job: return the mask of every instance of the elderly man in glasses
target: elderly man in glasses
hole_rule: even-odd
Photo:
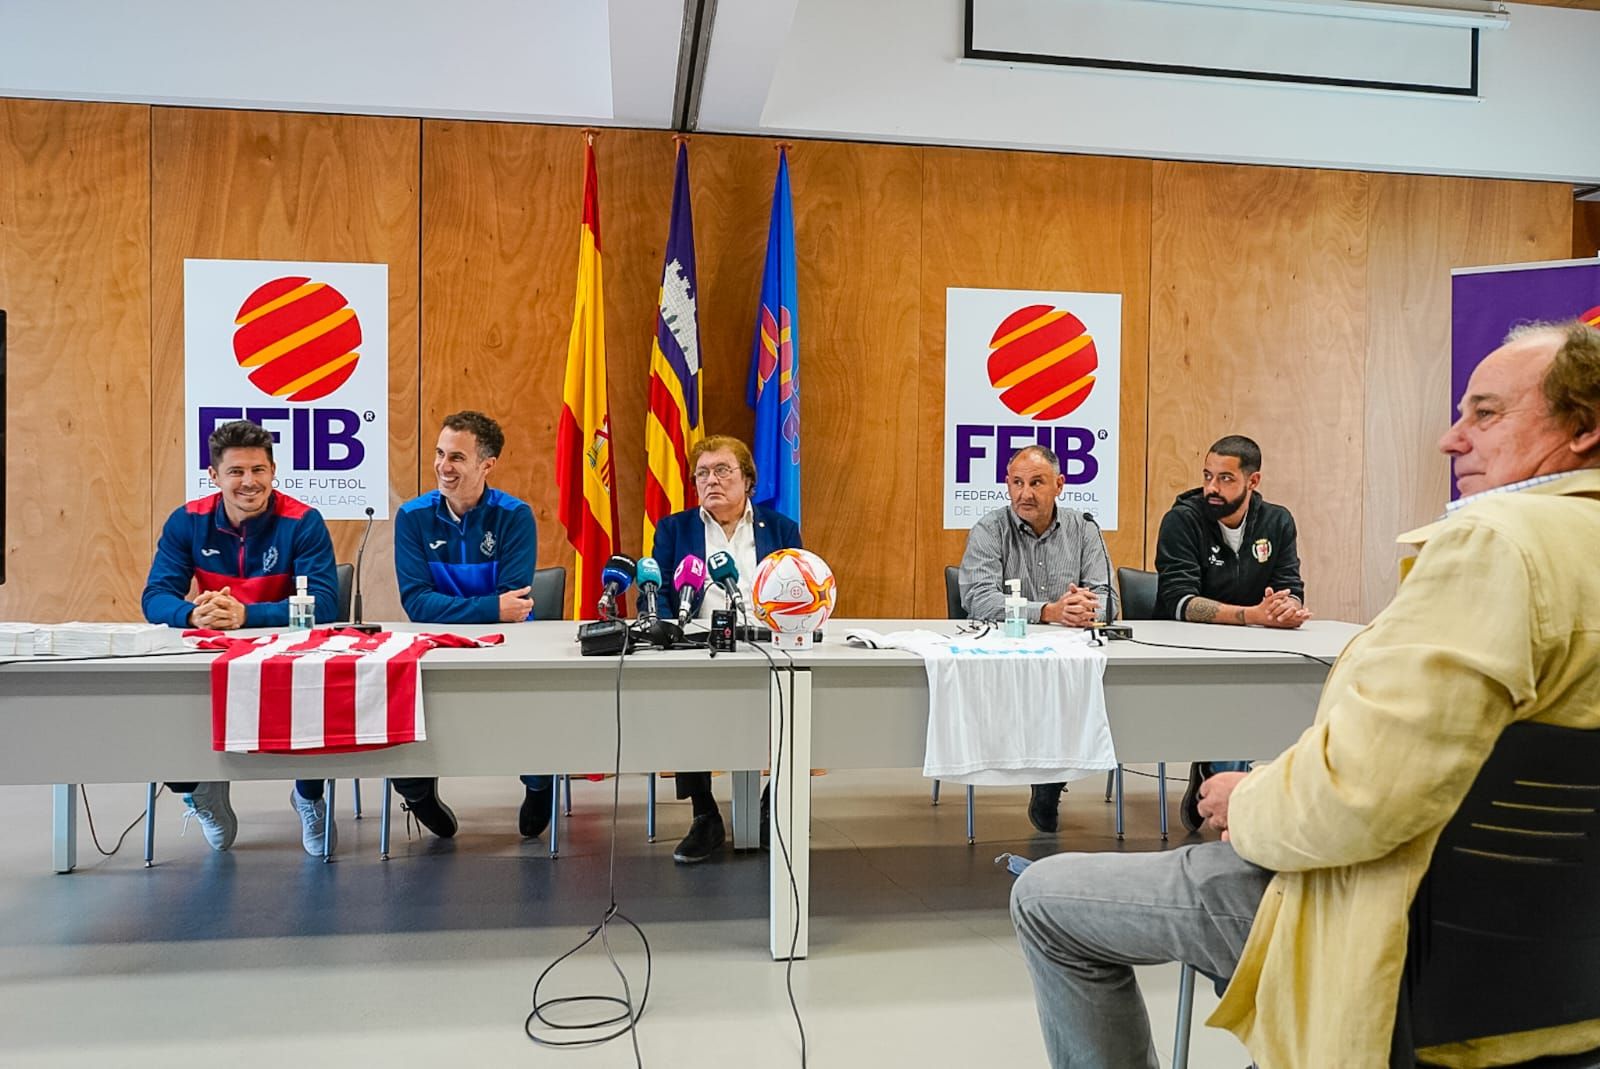
[[[720,550],[731,554],[739,573],[738,585],[746,607],[751,603],[754,575],[759,561],[780,548],[802,548],[800,529],[794,520],[751,502],[750,496],[758,477],[749,447],[732,436],[710,436],[693,446],[689,460],[699,504],[664,518],[656,529],[652,553],[666,576],[671,574],[680,561],[691,554],[703,558]],[[674,850],[674,860],[684,865],[703,861],[726,842],[725,825],[711,791],[710,772],[679,772],[675,778],[677,798],[691,800],[694,818],[687,834]],[[709,585],[696,617],[707,617],[712,610],[728,607],[725,593]],[[676,592],[665,582],[660,592],[662,612],[677,612]],[[767,822],[763,814],[762,839],[765,847]]]

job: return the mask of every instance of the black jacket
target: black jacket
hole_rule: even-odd
[[[1300,576],[1296,527],[1288,509],[1266,502],[1258,492],[1253,492],[1244,524],[1244,539],[1236,555],[1223,539],[1219,523],[1207,513],[1201,487],[1180,494],[1161,522],[1156,551],[1158,586],[1155,616],[1159,619],[1180,619],[1187,600],[1197,595],[1226,604],[1249,606],[1260,602],[1267,588],[1287,589],[1304,602],[1304,586]]]

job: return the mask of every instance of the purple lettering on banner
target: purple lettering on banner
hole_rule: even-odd
[[[212,432],[221,424],[242,418],[242,410],[238,407],[216,406],[201,406],[198,411],[198,441],[199,455],[195,461],[200,469],[209,469],[210,463],[208,440]]]
[[[974,439],[990,439],[993,435],[993,428],[981,425],[958,424],[956,428],[956,483],[961,484],[971,482],[971,462],[983,457],[987,451],[984,445],[975,443]]]
[[[996,428],[998,443],[995,471],[995,481],[1003,485],[1007,480],[1007,469],[1010,459],[1017,450],[1031,444],[1035,436],[1034,428],[1027,425],[1004,425]]]
[[[283,431],[271,425],[289,420],[292,411],[285,407],[254,407],[246,409],[245,418],[260,425],[271,433],[275,444],[281,445],[283,441]],[[275,456],[275,460],[282,460],[281,456]]]
[[[292,422],[294,434],[294,465],[297,470],[303,471],[310,470],[313,466],[312,458],[313,436],[311,426],[311,410],[303,407],[292,410]]]
[[[1081,485],[1092,481],[1098,476],[1099,464],[1092,451],[1095,443],[1095,434],[1086,428],[1068,427],[1055,427],[1055,451],[1059,458],[1066,483],[1070,485]],[[1074,465],[1079,465],[1078,469],[1074,471]]]
[[[364,447],[356,435],[361,423],[360,415],[352,411],[340,409],[318,409],[313,411],[315,426],[316,459],[315,468],[319,470],[350,470],[360,465],[364,459]],[[336,447],[343,450],[343,455],[335,459],[333,452]]]

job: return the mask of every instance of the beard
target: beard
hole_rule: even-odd
[[[1218,522],[1237,511],[1250,492],[1246,490],[1241,492],[1238,497],[1231,500],[1223,499],[1220,503],[1208,497],[1203,499],[1203,504],[1207,514],[1211,519]]]

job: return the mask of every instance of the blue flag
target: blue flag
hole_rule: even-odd
[[[753,454],[759,478],[751,499],[800,523],[800,461],[797,287],[793,217],[786,152],[781,152],[772,206],[765,264],[747,390],[747,401],[755,411]]]

